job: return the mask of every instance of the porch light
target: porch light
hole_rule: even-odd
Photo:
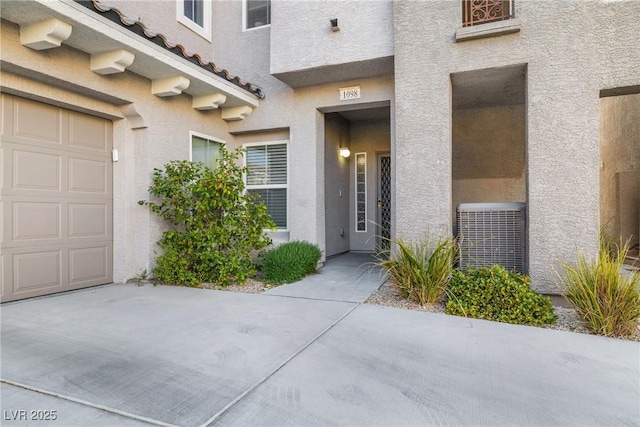
[[[350,151],[348,147],[340,147],[339,151],[339,155],[342,157],[347,158],[350,156]]]

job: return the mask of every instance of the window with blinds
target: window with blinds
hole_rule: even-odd
[[[246,146],[246,159],[248,171],[246,177],[247,191],[257,195],[266,204],[268,212],[279,229],[287,229],[287,196],[288,180],[287,143],[268,143],[270,144]]]
[[[191,160],[194,162],[203,162],[208,168],[215,169],[217,160],[218,160],[221,143],[203,137],[192,135],[191,146]]]

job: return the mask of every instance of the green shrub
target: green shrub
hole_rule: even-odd
[[[315,272],[318,262],[321,258],[322,254],[318,246],[305,241],[291,241],[268,251],[264,255],[262,261],[262,272],[263,272],[266,283],[279,285],[285,283],[292,283],[300,280],[307,275]]]
[[[230,153],[221,147],[215,169],[206,168],[203,164],[186,161],[171,161],[162,169],[154,169],[152,184],[148,190],[157,201],[139,201],[139,205],[145,205],[170,225],[170,229],[164,232],[158,243],[163,252],[156,258],[156,266],[152,271],[156,278],[162,282],[196,287],[203,282],[228,285],[234,282],[242,283],[256,271],[252,256],[252,251],[265,249],[271,242],[263,229],[276,227],[262,203],[257,203],[254,195],[244,192],[243,174],[247,171],[236,163],[243,153],[240,149]]]
[[[631,337],[635,335],[638,321],[640,317],[640,275],[635,273],[620,274],[629,249],[629,242],[618,245],[612,245],[601,235],[598,256],[591,260],[587,259],[583,253],[578,254],[576,266],[564,265],[564,274],[560,275],[560,283],[564,296],[573,306],[580,316],[594,333],[607,336]]]
[[[542,296],[530,288],[530,280],[528,276],[506,271],[503,267],[496,265],[489,268],[472,269],[465,272],[455,271],[447,289],[448,300],[446,304],[446,312],[450,314],[483,319],[500,321],[506,323],[540,326],[547,324],[553,324],[557,319],[552,306],[550,298]]]
[[[396,285],[404,297],[415,301],[422,305],[429,303],[437,303],[443,299],[446,287],[451,277],[452,272],[458,253],[456,240],[451,238],[440,238],[433,245],[428,240],[415,243],[409,243],[401,239],[396,240],[396,248],[388,259],[384,253],[378,256],[378,263],[394,280]]]

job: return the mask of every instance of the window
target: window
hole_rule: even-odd
[[[244,30],[261,27],[270,24],[270,6],[271,0],[243,0],[243,12]]]
[[[209,137],[192,133],[191,134],[191,161],[196,162],[202,162],[208,167],[212,169],[216,167],[216,162],[218,158],[220,148],[223,143],[218,141],[213,140]]]
[[[487,23],[506,20],[513,18],[513,0],[463,0],[463,27],[472,26]]]
[[[366,153],[355,153],[355,178],[356,210],[355,209],[356,216],[356,232],[367,232],[367,225],[366,192]]]
[[[262,201],[266,204],[268,212],[279,229],[287,229],[287,212],[288,164],[287,143],[280,141],[271,143],[259,144],[251,144],[246,146],[246,163],[248,170],[246,177],[247,191],[258,195]]]
[[[212,7],[211,0],[176,0],[177,10],[177,20],[184,25],[209,41],[211,41],[211,21]]]
[[[183,0],[184,15],[192,21],[202,27],[204,27],[204,4],[203,0]]]

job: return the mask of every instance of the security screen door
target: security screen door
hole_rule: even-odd
[[[377,157],[377,207],[376,222],[377,226],[376,239],[377,249],[389,250],[389,240],[391,236],[391,160],[390,153],[380,153]]]

